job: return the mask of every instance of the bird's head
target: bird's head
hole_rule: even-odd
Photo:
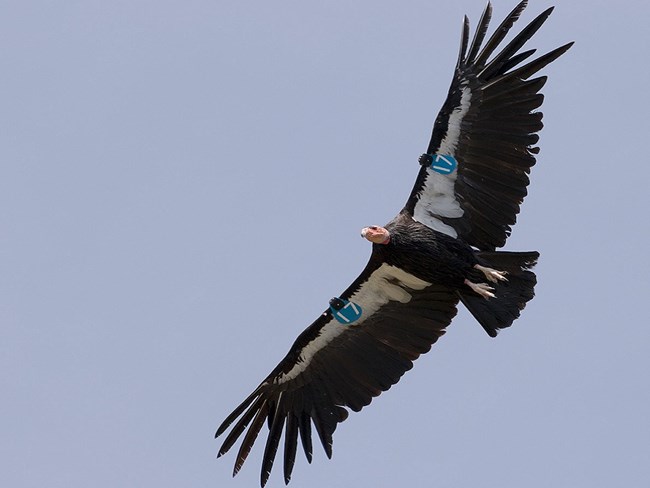
[[[361,236],[371,242],[377,244],[388,244],[390,241],[390,235],[389,231],[382,227],[373,225],[373,226],[366,227],[361,230]]]

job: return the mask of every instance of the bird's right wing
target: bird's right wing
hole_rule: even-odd
[[[449,288],[425,282],[393,266],[375,262],[373,258],[356,281],[309,327],[298,337],[288,354],[252,394],[227,417],[217,431],[217,437],[230,429],[219,452],[219,457],[225,453],[244,435],[235,463],[234,474],[238,472],[248,455],[264,423],[268,423],[269,430],[262,462],[261,485],[267,482],[284,430],[284,481],[289,482],[294,463],[299,436],[307,459],[311,462],[312,450],[311,428],[313,424],[327,455],[331,456],[333,433],[338,423],[348,418],[347,408],[357,412],[370,403],[373,398],[397,383],[419,355],[427,352],[456,314],[457,294]]]

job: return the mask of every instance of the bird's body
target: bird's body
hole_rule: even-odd
[[[418,278],[431,283],[435,283],[459,290],[464,287],[464,280],[474,275],[474,265],[478,263],[474,250],[463,241],[449,236],[426,226],[404,214],[400,214],[384,227],[390,232],[390,242],[384,245],[378,244],[373,244],[372,259],[382,260],[388,264],[395,266]]]
[[[406,213],[401,213],[384,227],[391,238],[386,243],[380,244],[374,243],[370,261],[389,265],[421,281],[446,287],[454,292],[491,336],[496,336],[497,329],[507,327],[517,318],[527,302],[534,297],[535,274],[528,270],[535,265],[539,254],[535,252],[485,252],[474,249],[462,240],[430,228],[414,220]],[[477,296],[483,298],[496,298],[490,302],[477,301]],[[480,283],[486,280],[491,283]]]
[[[540,255],[536,252],[508,252],[497,250],[505,244],[527,192],[530,170],[536,161],[538,134],[542,127],[540,108],[546,76],[530,78],[569,49],[571,42],[524,63],[536,50],[519,51],[549,17],[552,7],[541,13],[502,48],[502,42],[527,5],[523,0],[485,40],[492,11],[489,3],[470,42],[468,18],[463,25],[461,47],[449,94],[436,119],[427,151],[419,159],[420,166],[416,181],[404,208],[386,226],[364,227],[361,235],[373,243],[371,256],[363,271],[298,337],[285,357],[244,401],[222,422],[215,435],[226,434],[218,456],[225,454],[243,436],[235,461],[234,475],[241,468],[265,423],[269,430],[262,460],[261,485],[267,481],[283,436],[284,478],[288,484],[295,460],[299,438],[307,460],[312,461],[312,427],[329,457],[332,452],[332,437],[337,425],[348,417],[348,409],[357,412],[398,381],[420,355],[429,351],[456,314],[459,301],[468,309],[490,336],[511,325],[534,295],[535,275],[531,270]]]

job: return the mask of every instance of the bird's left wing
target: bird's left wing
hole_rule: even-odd
[[[269,430],[262,462],[261,485],[267,482],[284,430],[284,476],[287,483],[291,477],[299,436],[308,462],[312,456],[311,429],[313,425],[328,456],[332,453],[332,436],[337,424],[348,418],[347,408],[357,412],[370,403],[373,398],[397,383],[419,355],[427,352],[456,314],[457,294],[449,288],[425,282],[395,267],[371,259],[365,270],[341,296],[331,302],[332,306],[299,336],[287,355],[250,396],[229,415],[217,430],[216,437],[230,429],[219,452],[219,456],[224,454],[244,435],[235,463],[233,476],[238,472],[249,453],[264,423],[268,423]]]
[[[537,110],[543,102],[543,95],[539,93],[546,81],[545,76],[530,79],[536,73],[568,50],[573,43],[569,43],[522,65],[535,52],[534,48],[520,53],[521,48],[539,29],[552,12],[552,7],[543,12],[526,26],[504,48],[499,46],[527,4],[523,0],[506,18],[483,45],[492,11],[489,2],[480,20],[471,44],[469,40],[469,22],[465,19],[458,61],[447,99],[437,117],[427,151],[420,159],[422,165],[412,192],[403,212],[433,229],[461,239],[480,250],[493,250],[504,245],[527,191],[530,169],[535,163],[537,133],[542,129],[542,113]]]

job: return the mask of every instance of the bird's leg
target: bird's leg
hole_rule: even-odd
[[[464,283],[472,289],[476,293],[486,299],[493,298],[495,297],[494,293],[491,293],[495,290],[486,283],[474,283],[465,278]]]
[[[487,267],[482,266],[477,264],[473,267],[483,273],[490,282],[496,283],[500,281],[508,281],[505,275],[508,274],[504,271],[500,271]]]

